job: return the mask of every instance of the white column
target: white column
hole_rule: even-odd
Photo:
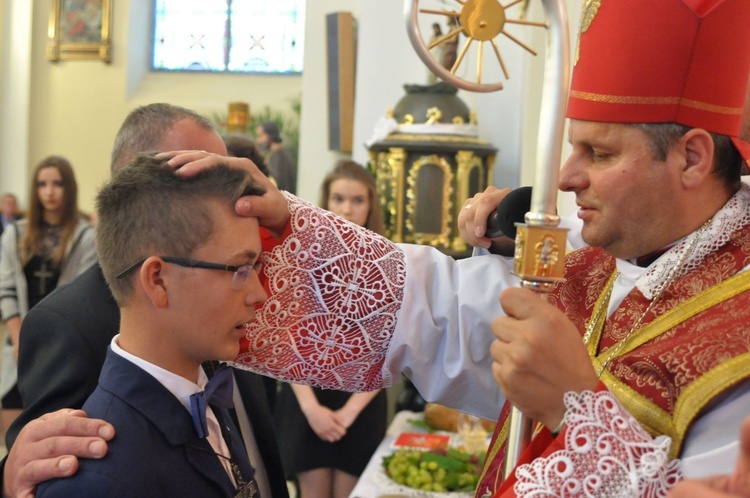
[[[12,191],[18,195],[22,206],[26,206],[28,168],[30,99],[31,75],[31,36],[33,8],[32,0],[4,0],[0,6],[3,14],[0,20],[2,27],[0,31],[2,55],[0,59],[0,192]]]

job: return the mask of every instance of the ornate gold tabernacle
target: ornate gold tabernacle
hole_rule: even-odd
[[[383,209],[387,235],[393,241],[432,245],[442,251],[455,257],[469,256],[471,250],[459,235],[456,225],[457,216],[466,199],[483,190],[492,183],[492,173],[497,148],[477,137],[475,116],[456,95],[457,89],[445,83],[437,83],[430,86],[406,85],[407,95],[387,114],[390,133],[369,146],[371,163]]]

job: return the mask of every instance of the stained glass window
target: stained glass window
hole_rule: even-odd
[[[305,0],[154,0],[154,36],[152,66],[153,70],[174,71],[207,71],[269,73],[301,73],[303,68]]]

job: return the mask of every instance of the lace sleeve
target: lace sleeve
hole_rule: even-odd
[[[263,271],[267,280],[269,299],[256,313],[256,319],[248,325],[245,340],[241,341],[240,353],[234,362],[238,366],[286,381],[297,382],[330,389],[353,391],[371,390],[390,385],[391,381],[383,365],[402,300],[405,275],[404,255],[391,241],[370,231],[348,222],[285,192],[290,207],[292,233],[280,244],[263,256]]]
[[[565,448],[516,468],[514,492],[519,497],[545,497],[568,496],[593,497],[664,497],[672,486],[682,478],[678,460],[669,461],[668,453],[671,440],[664,435],[653,439],[624,408],[609,391],[594,392],[586,391],[580,394],[568,392],[565,396],[567,429],[564,435]]]

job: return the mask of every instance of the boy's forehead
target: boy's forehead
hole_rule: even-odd
[[[209,239],[203,247],[207,249],[220,249],[224,257],[240,257],[260,254],[261,244],[258,219],[253,217],[241,217],[234,212],[233,208],[217,203],[212,203],[213,230]]]

